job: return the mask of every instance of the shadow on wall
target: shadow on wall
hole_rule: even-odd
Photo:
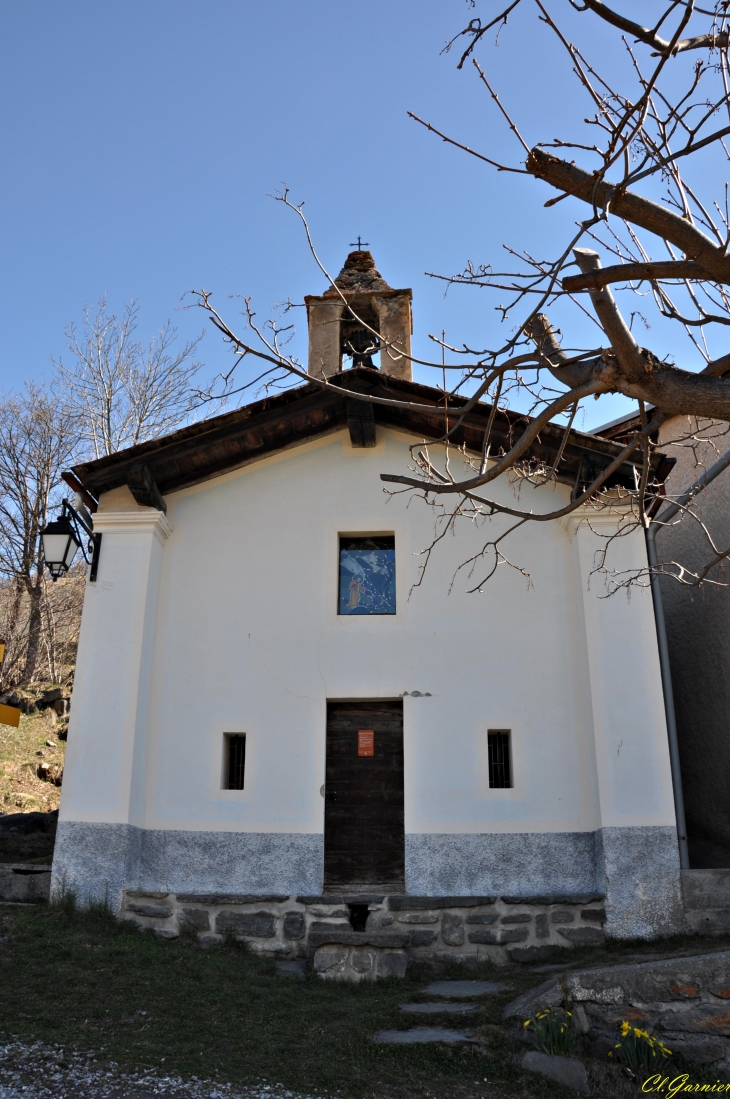
[[[662,587],[680,751],[691,868],[696,869],[730,868],[730,660],[730,585],[730,569],[714,569],[709,574],[710,583],[698,588],[684,585],[671,578],[662,579]],[[730,446],[727,423],[710,428],[678,416],[661,427],[660,448],[678,460],[667,481],[668,496],[676,496],[685,489]],[[658,533],[657,544],[660,561],[673,561],[699,573],[713,557],[701,524],[688,517]],[[693,508],[721,549],[730,544],[730,470],[726,470],[698,496]],[[681,442],[683,436],[704,434],[714,440],[689,446]]]
[[[691,869],[713,869],[730,868],[730,847],[725,846],[707,839],[695,838],[690,834],[688,840]]]

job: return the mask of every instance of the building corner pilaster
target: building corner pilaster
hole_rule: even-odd
[[[611,590],[611,577],[624,578],[646,568],[646,551],[642,528],[634,524],[630,508],[621,505],[599,509],[590,505],[579,508],[561,521],[571,540],[582,608],[587,675],[595,759],[598,818],[595,847],[597,887],[606,897],[606,934],[615,939],[652,939],[681,932],[684,928],[679,857],[661,679],[650,592],[639,586]],[[635,645],[626,645],[626,629],[631,632]]]
[[[124,891],[139,875],[140,809],[144,801],[144,770],[155,620],[164,542],[173,530],[164,512],[140,507],[123,511],[99,510],[94,518],[94,530],[105,535],[96,583],[87,585],[78,651],[74,701],[69,728],[68,748],[51,883],[52,896],[72,892],[81,906],[95,900],[118,912]]]

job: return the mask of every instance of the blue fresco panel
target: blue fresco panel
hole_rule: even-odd
[[[379,614],[396,614],[395,568],[395,546],[393,537],[373,538],[341,538],[340,543],[340,560],[338,613],[346,615]]]

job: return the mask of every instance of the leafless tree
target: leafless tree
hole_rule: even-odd
[[[61,475],[75,460],[90,454],[97,457],[165,433],[196,416],[207,390],[193,390],[193,379],[201,364],[194,357],[199,339],[175,349],[176,331],[168,322],[144,349],[134,338],[138,308],[133,302],[125,307],[121,320],[109,311],[103,298],[95,314],[86,309],[81,334],[71,324],[66,332],[74,359],[73,366],[57,361],[53,393],[30,381],[22,394],[5,394],[0,407],[0,629],[7,644],[2,674],[2,686],[24,684],[39,676],[55,681],[67,675],[74,660],[85,581],[85,567],[78,561],[67,576],[53,585],[44,574],[39,534],[64,494]]]
[[[100,457],[169,432],[192,418],[201,406],[200,391],[193,388],[193,380],[201,365],[195,356],[201,336],[176,348],[177,331],[168,321],[152,339],[147,348],[134,338],[137,327],[138,305],[133,301],[125,305],[120,318],[108,310],[106,298],[101,298],[95,314],[86,306],[80,332],[73,323],[67,327],[66,334],[72,358],[71,364],[54,359],[58,391],[78,430],[81,450],[86,456]]]
[[[41,637],[37,660],[32,679],[55,684],[67,682],[75,664],[82,606],[86,580],[86,563],[78,557],[67,575],[53,583],[47,575],[43,577],[41,600]],[[33,605],[31,599],[18,583],[17,578],[0,580],[0,635],[7,641],[5,658],[2,668],[2,688],[12,687],[26,682],[24,675],[30,628],[30,618]]]
[[[561,517],[589,502],[610,506],[609,480],[626,460],[635,464],[638,484],[630,495],[636,523],[646,526],[658,499],[648,471],[659,428],[668,417],[689,416],[699,423],[730,421],[730,353],[722,346],[730,319],[730,213],[727,190],[713,193],[712,179],[727,169],[730,128],[729,1],[710,0],[705,8],[690,0],[614,0],[628,15],[599,0],[483,0],[484,16],[476,16],[448,44],[447,51],[460,46],[459,69],[470,63],[490,109],[498,112],[517,154],[511,163],[492,149],[480,153],[413,114],[428,130],[494,169],[534,177],[536,199],[543,200],[546,184],[554,192],[544,206],[565,211],[565,236],[554,255],[543,259],[507,246],[508,267],[469,262],[460,274],[434,277],[500,294],[496,307],[507,332],[485,350],[441,343],[450,361],[424,363],[451,376],[448,393],[486,402],[531,413],[508,450],[492,450],[488,421],[480,460],[469,459],[463,475],[432,461],[423,445],[414,448],[411,471],[383,474],[382,480],[441,503],[442,531],[462,515],[474,520],[507,516],[508,527],[485,545],[483,552],[495,565],[502,560],[500,544],[508,532],[527,522]],[[566,505],[546,515],[502,503],[488,488],[500,475],[544,481],[560,476],[559,461],[548,471],[529,462],[530,447],[545,424],[554,421],[569,429],[583,401],[606,393],[620,393],[636,401],[637,419],[620,456]],[[532,115],[515,121],[476,54],[498,41],[502,52],[510,48],[525,82],[532,81],[533,102],[551,95],[550,65],[530,71],[520,57],[525,36],[548,32],[576,83],[575,118],[562,117],[562,138],[527,142],[522,132],[534,124]],[[202,290],[197,299],[235,353],[237,365],[251,354],[265,361],[264,372],[251,382],[225,381],[230,392],[256,385],[291,384],[292,377],[312,380],[284,345],[290,329],[272,320],[261,326],[246,300],[247,333],[237,334]],[[673,360],[639,344],[632,329],[644,316],[677,329]],[[596,340],[591,347],[568,344],[550,318],[557,311],[564,331],[571,324],[571,308],[595,321]],[[602,29],[599,56],[575,41],[591,21]],[[709,573],[676,568],[668,562],[663,569],[689,585],[708,579]],[[441,442],[448,445],[465,408],[455,408]],[[730,547],[714,546],[714,566],[728,558]],[[280,199],[305,219],[285,192]],[[688,367],[699,357],[705,365],[699,371]],[[358,400],[384,399],[352,394]]]
[[[60,496],[61,474],[73,458],[78,441],[74,424],[44,388],[30,381],[22,394],[7,394],[0,404],[0,574],[6,582],[5,635],[9,649],[3,673],[5,681],[14,676],[17,681],[30,681],[35,673],[42,643],[45,583],[39,534]]]

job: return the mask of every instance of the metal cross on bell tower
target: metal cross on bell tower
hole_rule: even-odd
[[[359,234],[356,242],[350,242],[350,247],[356,247],[360,251],[365,247],[369,246],[369,242],[362,242]]]

